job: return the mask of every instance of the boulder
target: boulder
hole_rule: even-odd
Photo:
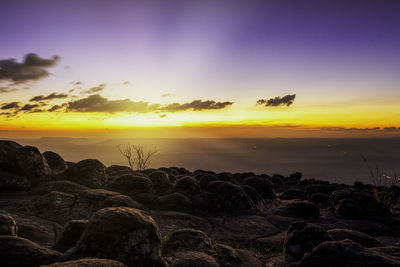
[[[62,157],[58,154],[54,152],[48,151],[47,151],[43,153],[43,156],[46,160],[50,168],[53,175],[57,175],[63,172],[68,168],[67,164]]]
[[[191,199],[184,195],[180,193],[172,193],[172,194],[161,196],[155,199],[152,205],[153,210],[175,211],[189,213],[193,212],[193,208]]]
[[[246,210],[251,209],[254,205],[253,201],[249,197],[246,193],[241,187],[230,182],[220,181],[215,181],[209,183],[206,189],[208,191],[215,194],[215,195],[218,200],[218,205],[221,210],[227,211],[231,211]]]
[[[214,247],[216,251],[219,263],[223,263],[224,266],[235,266],[239,265],[240,259],[239,261],[237,250],[227,245],[223,244],[216,244]]]
[[[152,183],[150,179],[142,176],[134,175],[129,175],[131,174],[127,175],[124,175],[116,179],[106,186],[107,189],[121,193],[126,195],[133,196],[143,193],[150,193],[154,192],[153,184]]]
[[[32,194],[37,195],[41,195],[49,193],[53,191],[63,192],[64,193],[75,194],[88,189],[88,188],[82,185],[66,180],[62,180],[58,181],[51,181],[44,183],[38,185],[32,188],[29,192]]]
[[[176,181],[176,182],[173,189],[174,192],[178,192],[184,194],[191,195],[199,193],[200,189],[199,185],[196,179],[192,177],[188,176],[184,176]]]
[[[72,206],[74,205],[75,199],[75,195],[54,191],[53,191],[45,195],[38,197],[34,202],[35,214],[39,215],[39,217],[49,220],[59,222],[57,223],[63,224],[68,221]]]
[[[376,239],[364,233],[359,232],[354,230],[342,229],[332,229],[327,231],[327,232],[333,241],[341,241],[347,239],[349,239],[359,244],[364,247],[379,247],[384,245]]]
[[[65,225],[61,235],[58,239],[53,247],[53,249],[57,251],[64,252],[71,248],[75,246],[81,235],[85,229],[89,221],[85,220],[71,220]]]
[[[309,201],[317,205],[321,208],[326,208],[328,205],[329,200],[329,196],[328,194],[320,193],[315,193],[310,196]]]
[[[85,259],[81,259],[69,261],[61,262],[54,263],[49,265],[43,265],[40,267],[127,267],[127,265],[117,261],[107,259],[91,258],[87,258]]]
[[[35,184],[43,181],[50,180],[51,171],[46,160],[36,147],[30,146],[19,147],[16,151],[16,159],[20,170],[23,175],[29,178],[29,181],[33,184]]]
[[[0,266],[15,267],[28,267],[37,266],[50,263],[56,261],[57,258],[61,256],[61,253],[48,249],[37,244],[29,240],[24,238],[6,235],[7,236],[0,236]]]
[[[303,222],[296,222],[291,225],[287,232],[284,244],[284,250],[285,260],[287,264],[297,261],[302,258],[304,254],[311,251],[318,245],[323,242],[327,241],[331,241],[331,239],[327,232],[320,227],[316,225],[310,224]]]
[[[111,259],[116,260],[131,266],[150,266],[160,260],[161,236],[157,225],[153,219],[148,215],[137,209],[122,207],[100,209],[91,217],[87,226],[80,238],[76,246],[76,255]]]
[[[65,177],[65,179],[94,189],[103,187],[108,181],[108,177],[106,174],[106,169],[104,165],[99,161],[95,159],[87,159],[79,162],[69,168],[63,173],[63,177]]]
[[[6,212],[4,211],[0,211],[0,235],[6,235],[17,236],[18,231],[18,227],[16,222],[12,216]]]
[[[360,206],[357,202],[350,198],[345,198],[340,200],[336,206],[334,211],[336,216],[340,217],[349,218],[361,218],[365,216],[366,215],[361,205]]]
[[[299,199],[306,200],[307,198],[307,197],[304,191],[298,188],[289,188],[279,195],[279,198],[283,200],[290,200]]]
[[[203,189],[205,189],[208,185],[209,183],[214,181],[218,181],[218,179],[215,175],[207,174],[200,174],[196,175],[196,177],[197,181],[198,180],[200,188]]]
[[[360,245],[348,239],[341,241],[330,241],[321,243],[317,246],[309,253],[306,254],[302,259],[295,263],[290,265],[292,267],[325,266],[358,266],[373,267],[377,266],[388,267],[400,266],[400,262],[398,259],[373,251],[364,248]]]
[[[148,210],[148,208],[142,204],[134,200],[130,197],[125,195],[121,195],[119,194],[117,195],[112,195],[108,197],[102,202],[100,206],[103,208],[110,207],[127,207],[134,208],[146,211]]]
[[[286,209],[288,215],[293,217],[300,218],[318,218],[320,215],[320,211],[318,206],[308,201],[300,200],[296,200],[292,202],[287,204]]]
[[[27,178],[16,174],[1,170],[0,171],[0,192],[3,191],[8,192],[12,191],[16,191],[27,190],[31,185],[31,184]]]
[[[18,149],[22,147],[21,145],[15,142],[11,141],[4,140],[0,140],[0,170],[3,170],[8,171],[13,173],[17,173],[20,171],[18,163],[16,157],[16,153]]]
[[[247,178],[246,178],[243,183],[244,185],[248,185],[254,188],[260,195],[263,199],[268,199],[270,200],[275,199],[275,194],[273,188],[273,184],[269,181],[267,179],[255,176]]]
[[[203,252],[207,254],[214,254],[215,252],[210,238],[203,232],[199,230],[191,229],[180,229],[172,232],[167,235],[165,242],[163,245],[163,254],[168,255],[173,254],[177,252],[181,252],[194,251]]]
[[[192,251],[188,251],[190,252],[179,252],[175,254],[172,261],[170,265],[172,267],[218,267],[220,266],[217,262],[213,257],[202,252]]]
[[[159,194],[163,194],[167,192],[171,189],[172,186],[170,181],[168,177],[168,174],[162,171],[156,171],[149,174],[149,178],[151,181],[153,185],[155,192]]]

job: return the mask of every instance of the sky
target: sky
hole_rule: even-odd
[[[65,136],[85,136],[90,135],[120,137],[135,136],[154,137],[270,137],[397,136],[400,132],[400,15],[400,2],[395,0],[275,1],[189,1],[120,1],[87,0],[83,1],[36,1],[2,0],[0,4],[1,15],[0,68],[0,137]]]

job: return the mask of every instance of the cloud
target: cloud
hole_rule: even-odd
[[[167,114],[163,114],[159,115],[160,118],[164,118],[167,117]]]
[[[99,86],[93,87],[88,90],[81,92],[83,94],[90,94],[102,91],[102,89],[103,91],[106,85],[105,83],[101,84]]]
[[[16,109],[20,107],[19,104],[19,102],[11,102],[9,103],[3,103],[0,109],[4,110],[11,109]]]
[[[164,93],[166,94],[162,94],[161,97],[169,97],[173,95],[170,93]]]
[[[109,100],[105,98],[98,94],[94,95],[91,95],[86,98],[81,99],[73,101],[67,103],[67,111],[84,112],[106,112],[110,113],[121,112],[134,112],[143,113],[150,112],[156,109],[159,105],[149,105],[149,103],[141,101],[137,102],[131,101],[130,99],[116,100]]]
[[[59,60],[59,56],[55,56],[51,59],[47,59],[41,58],[37,55],[33,53],[26,55],[24,60],[21,64],[14,59],[6,59],[0,60],[0,80],[11,80],[17,82],[24,82],[28,81],[37,80],[48,76],[49,74],[46,69],[55,65]]]
[[[51,112],[59,111],[67,105],[65,104],[61,104],[63,105],[54,105],[49,109],[46,111]]]
[[[123,85],[129,85],[131,83],[129,81],[125,81],[124,80]]]
[[[26,104],[19,110],[22,111],[26,111],[28,112],[34,110],[34,109],[39,107],[39,105],[37,104]]]
[[[319,129],[325,131],[333,131],[352,132],[382,132],[380,131],[389,132],[393,132],[400,131],[400,127],[383,127],[385,128],[377,127],[361,128],[353,127],[349,128],[343,127],[323,127]]]
[[[209,110],[213,110],[222,109],[233,104],[233,102],[216,102],[212,100],[203,101],[201,100],[194,100],[193,102],[181,104],[179,103],[174,103],[166,105],[160,108],[160,111],[165,112],[174,112],[190,110],[196,111]]]
[[[31,102],[48,101],[46,100],[61,99],[66,98],[69,96],[66,94],[62,94],[52,93],[46,96],[40,95],[41,96],[36,96],[30,99]]]
[[[278,97],[267,99],[261,99],[257,101],[257,105],[264,105],[267,107],[288,106],[292,105],[296,96],[296,94],[291,94],[293,95],[286,95],[282,97]]]
[[[17,90],[18,89],[14,88],[0,87],[0,93],[7,93],[17,91]]]

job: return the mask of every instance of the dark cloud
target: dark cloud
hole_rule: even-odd
[[[95,95],[92,95],[85,98],[74,101],[67,103],[67,111],[84,112],[106,112],[110,113],[119,112],[135,112],[144,113],[154,111],[159,105],[149,105],[149,103],[141,101],[137,102],[131,101],[130,99],[116,100],[109,100],[103,97],[98,94]]]
[[[222,109],[233,104],[233,102],[216,102],[212,100],[203,101],[201,100],[194,100],[193,102],[181,104],[179,103],[174,103],[166,105],[160,108],[160,111],[165,112],[174,112],[190,110],[198,111],[207,110],[213,110]]]
[[[17,91],[17,90],[18,89],[14,88],[0,87],[0,93],[7,93]]]
[[[59,111],[67,105],[65,104],[61,104],[63,105],[54,105],[49,109],[46,111],[51,112]]]
[[[167,114],[163,114],[159,115],[160,118],[164,118],[167,117]]]
[[[400,129],[400,127],[385,127],[383,128],[379,127],[361,128],[353,127],[349,128],[343,127],[323,127],[319,129],[325,131],[331,131],[358,132],[368,132],[387,131],[399,131]]]
[[[41,58],[37,55],[32,53],[25,56],[24,62],[20,63],[13,59],[6,59],[0,60],[0,79],[7,80],[11,80],[17,82],[24,82],[33,80],[37,80],[45,77],[49,75],[48,71],[45,69],[53,66],[59,61],[59,57],[54,55],[52,59],[47,59]]]
[[[257,105],[263,105],[267,107],[288,106],[292,105],[296,96],[296,94],[291,94],[293,95],[286,95],[282,97],[278,97],[267,99],[261,99],[257,101]]]
[[[19,110],[22,111],[28,111],[26,112],[32,111],[40,106],[37,104],[26,104]]]
[[[105,88],[106,84],[100,84],[99,86],[93,87],[88,90],[82,92],[80,93],[86,94],[90,94],[102,91]]]
[[[46,100],[61,99],[66,98],[69,96],[66,94],[62,94],[52,93],[46,96],[40,95],[41,96],[36,96],[30,99],[31,102],[48,101]]]
[[[385,131],[393,132],[400,131],[400,127],[386,127],[382,129]]]
[[[3,103],[1,107],[2,110],[13,109],[17,109],[21,106],[19,106],[19,102],[11,102],[9,103]]]

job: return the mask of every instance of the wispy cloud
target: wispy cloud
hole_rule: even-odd
[[[46,96],[42,95],[38,96],[36,96],[30,99],[31,102],[48,101],[48,100],[59,99],[67,98],[69,96],[66,94],[62,94],[64,93],[59,94],[55,93],[52,93]]]

